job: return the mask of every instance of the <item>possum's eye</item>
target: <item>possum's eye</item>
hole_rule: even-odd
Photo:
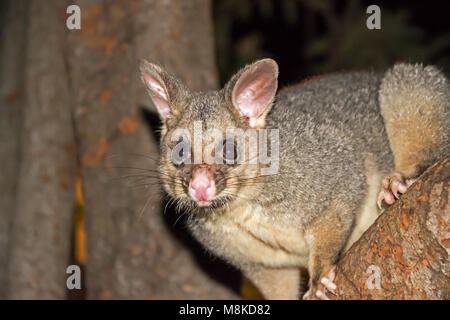
[[[177,166],[179,166],[183,164],[190,163],[190,157],[191,159],[190,150],[190,144],[184,141],[180,141],[173,147],[172,152],[172,159],[173,163]]]
[[[234,163],[234,160],[236,160],[238,155],[237,149],[235,141],[231,140],[224,140],[223,145],[223,157],[227,163],[229,162]]]

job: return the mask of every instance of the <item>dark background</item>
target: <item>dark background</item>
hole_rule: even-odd
[[[252,0],[248,1],[234,0],[215,0],[213,4],[213,17],[215,29],[217,59],[221,85],[239,68],[245,64],[262,57],[272,57],[280,64],[280,84],[285,85],[293,83],[312,75],[334,71],[369,68],[384,68],[398,61],[419,62],[435,64],[448,72],[450,68],[450,1],[370,1],[354,0],[332,1],[296,0]],[[366,28],[366,8],[374,3],[381,8],[381,30],[370,30]]]

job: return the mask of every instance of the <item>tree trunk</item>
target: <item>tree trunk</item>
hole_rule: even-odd
[[[450,248],[449,222],[450,218],[449,192],[450,176],[450,157],[439,162],[427,170],[409,190],[396,203],[386,210],[349,250],[337,265],[335,282],[338,288],[336,299],[450,299],[450,262],[449,258]]]
[[[150,107],[151,102],[140,81],[138,70],[139,59],[143,58],[164,64],[167,68],[183,78],[190,87],[197,89],[214,88],[217,84],[209,0],[176,1],[138,0],[134,1],[75,1],[82,9],[82,31],[70,33],[68,55],[73,95],[75,121],[84,191],[88,254],[87,259],[87,288],[88,298],[131,298],[176,299],[185,298],[204,299],[212,297],[221,299],[236,297],[230,290],[218,284],[200,269],[190,251],[176,239],[163,216],[161,205],[161,186],[157,179],[150,179],[150,184],[143,188],[126,188],[126,180],[114,179],[123,175],[155,175],[159,148],[140,112],[141,108]],[[157,120],[150,125],[160,126]],[[149,182],[138,178],[141,184]]]
[[[185,242],[200,251],[191,238],[183,238],[172,232],[173,217],[163,216],[160,199],[161,184],[153,178],[146,190],[126,187],[122,181],[113,179],[123,174],[156,174],[158,151],[157,140],[150,134],[160,124],[150,115],[150,127],[141,116],[141,109],[153,107],[139,79],[138,62],[141,57],[164,64],[168,69],[183,77],[187,84],[194,89],[214,88],[217,84],[209,0],[177,1],[138,0],[84,1],[2,1],[0,69],[0,122],[0,159],[2,170],[0,176],[0,298],[66,298],[66,269],[69,263],[74,209],[74,188],[77,172],[81,173],[85,202],[84,211],[87,235],[87,265],[86,286],[88,298],[237,298],[236,294],[215,280],[215,274],[207,273]],[[81,7],[81,30],[67,30],[66,25],[66,7],[75,3]],[[120,165],[148,169],[120,169]]]
[[[20,133],[22,116],[21,109],[23,102],[23,72],[25,45],[26,18],[27,6],[23,0],[14,2],[2,2],[0,10],[0,30],[1,34],[0,43],[0,99],[1,103],[0,112],[0,162],[2,166],[0,173],[0,286],[0,299],[4,299],[6,295],[8,257],[10,238],[10,227],[15,205],[17,178],[18,174]]]
[[[70,236],[72,220],[74,179],[76,164],[73,153],[69,152],[74,144],[68,83],[65,71],[65,63],[61,54],[64,45],[65,23],[64,17],[60,13],[65,8],[60,1],[47,2],[44,6],[40,1],[11,1],[7,23],[11,32],[4,35],[3,40],[6,51],[2,61],[2,90],[13,92],[3,98],[6,102],[1,118],[5,123],[1,131],[13,130],[2,137],[10,147],[2,152],[8,158],[9,168],[2,171],[7,185],[11,188],[8,197],[2,206],[2,215],[9,215],[11,227],[7,230],[8,242],[7,257],[2,263],[7,278],[4,289],[6,298],[46,299],[51,298],[64,298],[66,294],[65,278],[70,251]]]

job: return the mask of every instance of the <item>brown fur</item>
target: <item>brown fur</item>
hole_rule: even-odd
[[[266,299],[289,300],[294,300],[299,299],[300,291],[300,283],[301,271],[297,268],[267,268],[252,266],[254,267],[243,268],[243,273],[248,276],[252,282],[261,292]]]
[[[448,153],[449,125],[449,104],[449,84],[444,75],[432,66],[424,67],[417,65],[398,64],[387,73],[381,85],[380,92],[380,106],[393,152],[395,167],[395,171],[404,177],[411,178],[416,177],[422,171]]]

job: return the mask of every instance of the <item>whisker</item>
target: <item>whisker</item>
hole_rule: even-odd
[[[172,198],[170,198],[166,203],[165,207],[164,208],[163,215],[167,214],[166,213],[167,208],[172,201]]]
[[[151,171],[158,172],[160,171],[156,169],[146,168],[139,167],[123,166],[113,166],[110,168],[119,169],[131,169],[136,170]]]
[[[152,198],[151,194],[150,197],[149,195],[144,206],[141,210],[140,214],[139,215],[138,221],[141,221],[141,219],[146,208],[150,202],[150,201]]]
[[[142,157],[147,159],[155,161],[155,162],[160,160],[159,155],[156,157],[151,157],[153,156],[137,153],[132,153],[120,154],[116,153],[114,154],[110,154],[105,157],[106,159],[111,158],[115,158],[124,157],[124,158],[128,156]]]
[[[142,187],[141,188],[145,187],[147,188],[151,186],[162,186],[162,183],[142,183],[144,184],[139,184],[128,186],[126,187],[133,188],[138,188]]]
[[[158,175],[154,175],[140,174],[131,174],[133,175],[128,175],[119,177],[111,178],[112,179],[108,182],[113,182],[121,180],[125,180],[126,181],[127,179],[130,180],[133,178],[139,178],[143,179],[145,178],[152,179],[156,179],[160,180],[162,178]]]
[[[186,212],[184,212],[180,215],[179,216],[174,223],[172,227],[174,228],[176,224],[182,217],[186,215]]]

